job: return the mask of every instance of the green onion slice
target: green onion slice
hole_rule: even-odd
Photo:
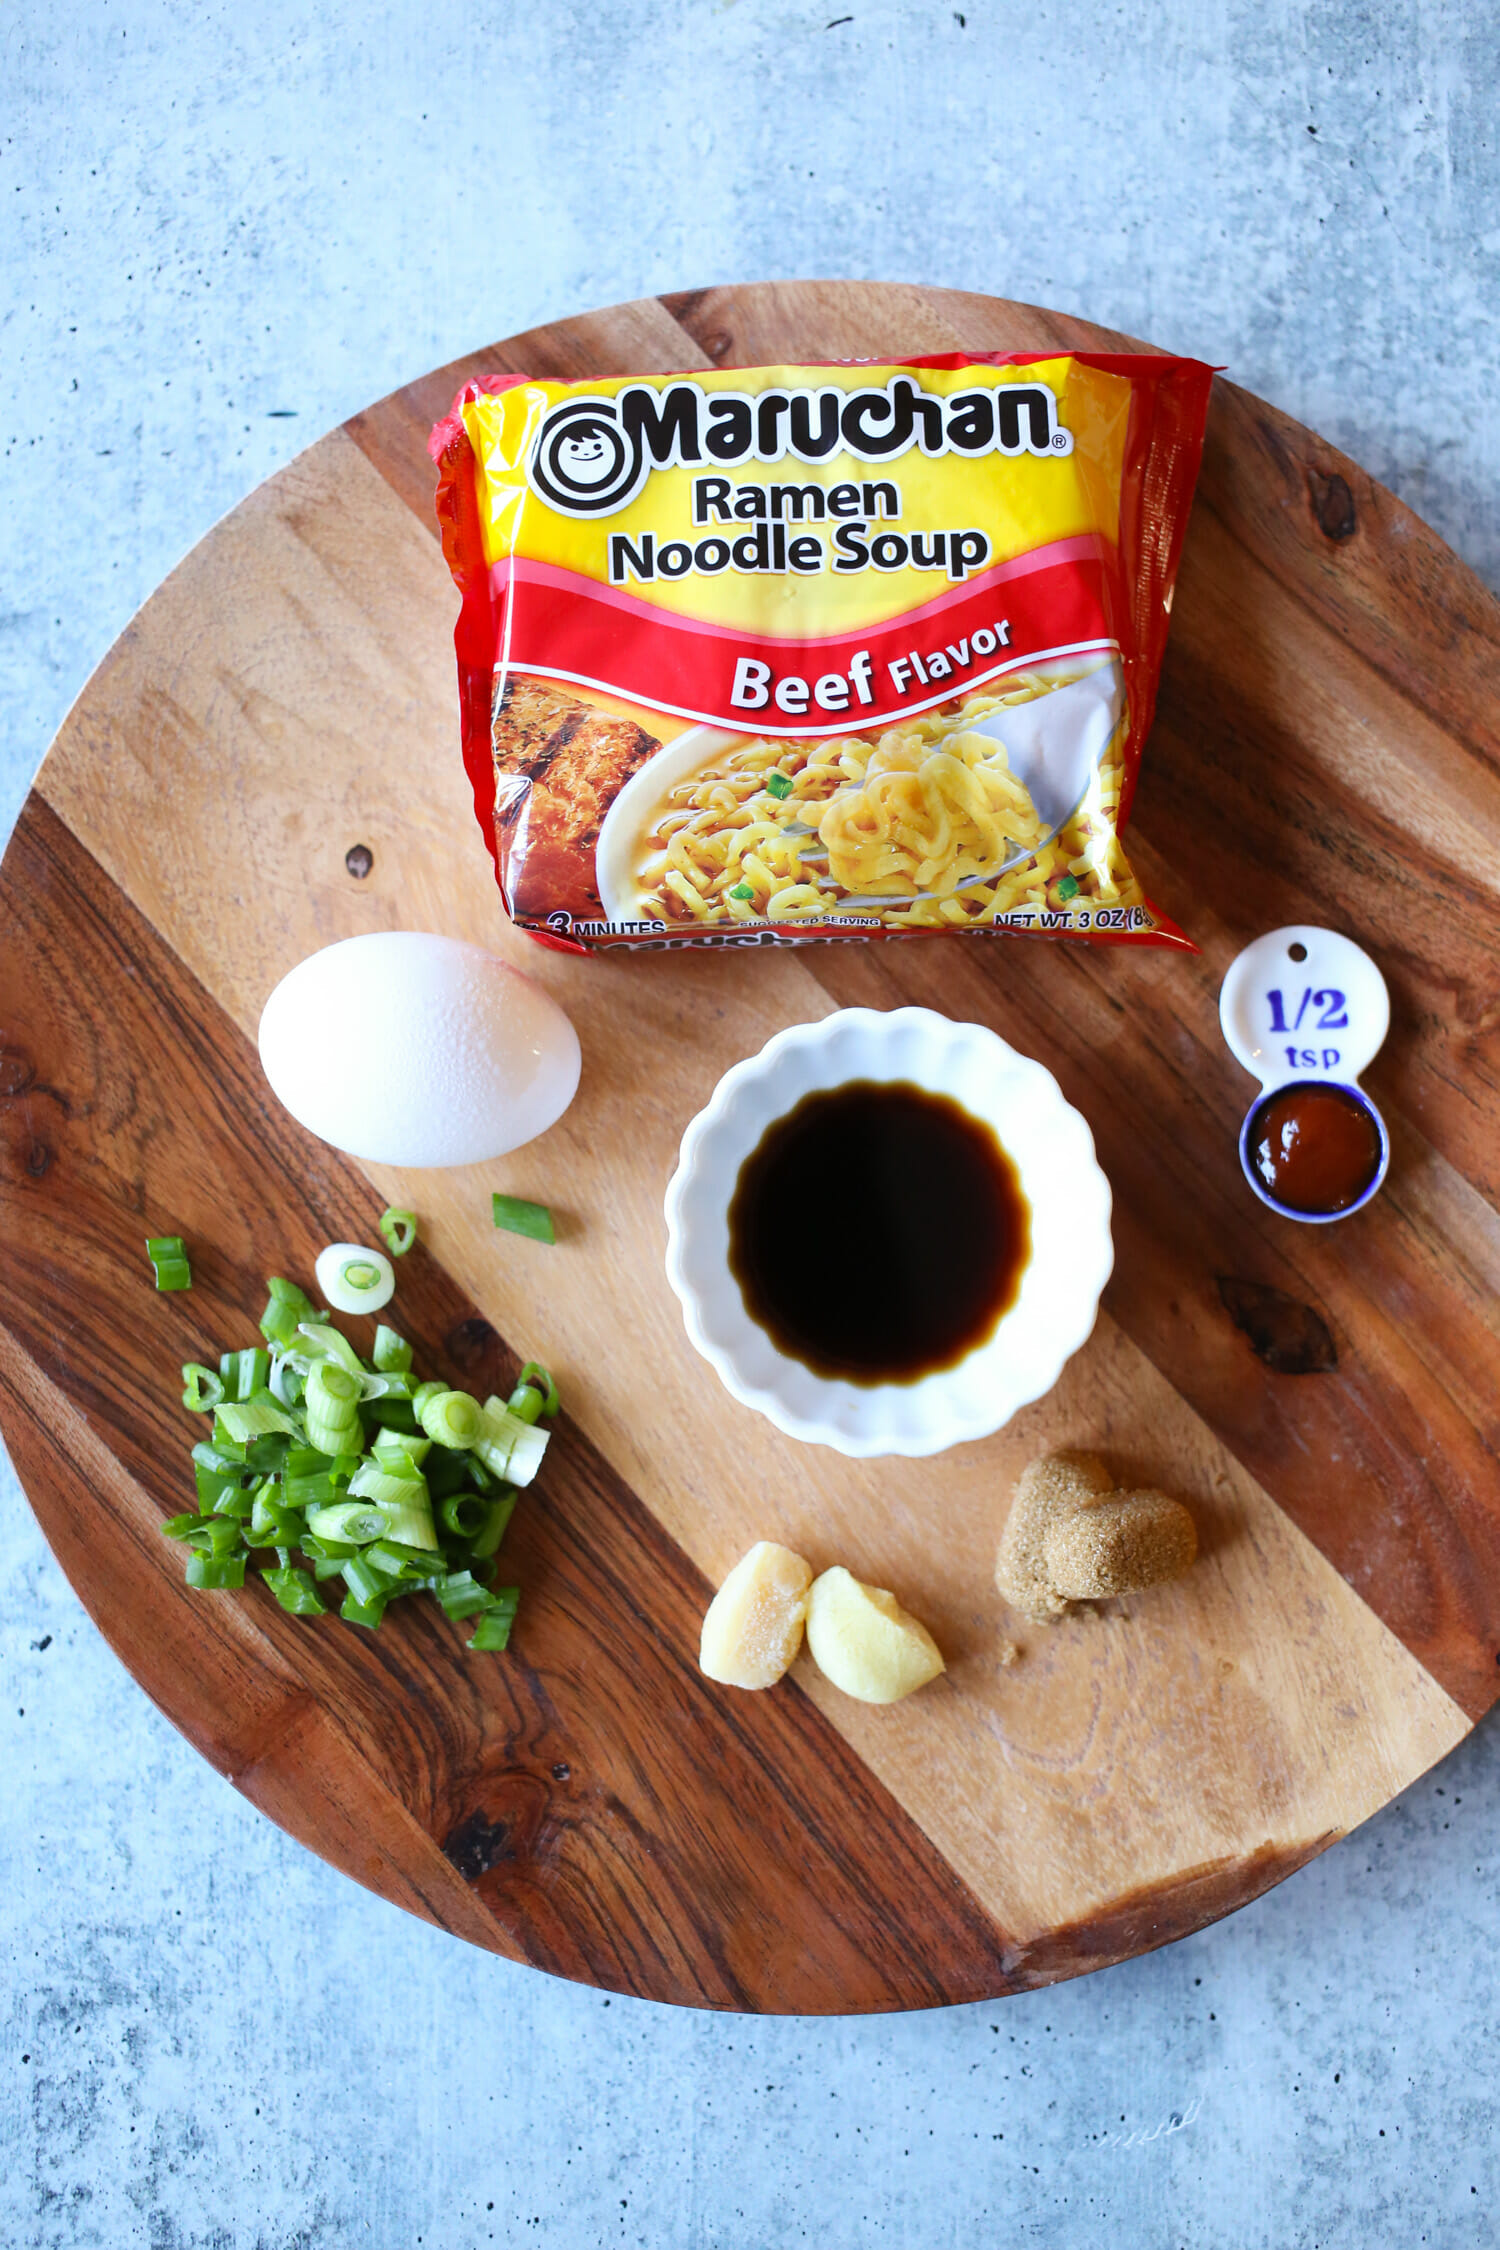
[[[255,1347],[222,1354],[219,1370],[225,1396],[232,1402],[243,1402],[269,1387],[271,1368],[270,1355],[265,1349]]]
[[[281,1277],[273,1277],[268,1281],[269,1299],[259,1324],[261,1332],[268,1343],[284,1348],[294,1342],[300,1321],[315,1319],[315,1308],[299,1286]]]
[[[222,1379],[201,1363],[185,1363],[182,1368],[184,1388],[182,1398],[183,1406],[194,1413],[210,1411],[219,1404],[226,1392]]]
[[[470,1450],[482,1434],[483,1414],[478,1402],[468,1393],[457,1390],[444,1390],[426,1400],[418,1410],[418,1417],[429,1438],[453,1450]]]
[[[273,1433],[298,1436],[296,1425],[287,1411],[266,1391],[240,1403],[224,1400],[215,1408],[216,1430],[234,1442],[244,1444]]]
[[[389,1207],[383,1213],[379,1222],[379,1230],[392,1258],[404,1256],[416,1241],[418,1223],[416,1214],[408,1210]]]
[[[315,1406],[320,1415],[344,1421],[353,1426],[357,1424],[359,1407],[363,1393],[363,1377],[350,1372],[345,1366],[332,1359],[318,1359],[311,1364],[306,1378],[305,1403],[310,1412]],[[332,1453],[336,1448],[322,1448]]]
[[[482,1433],[474,1448],[487,1469],[498,1478],[513,1485],[526,1486],[535,1477],[550,1439],[549,1433],[509,1412],[497,1396],[485,1401]]]
[[[317,1616],[326,1614],[326,1606],[318,1596],[313,1580],[307,1572],[292,1566],[283,1567],[263,1573],[264,1581],[282,1608],[294,1615]]]
[[[417,1548],[434,1549],[438,1546],[427,1487],[420,1473],[409,1460],[400,1461],[388,1456],[378,1461],[367,1458],[350,1483],[350,1498],[367,1500],[384,1515],[386,1535]]]
[[[479,1651],[503,1651],[507,1646],[520,1598],[520,1588],[506,1587],[494,1591],[490,1598],[490,1605],[478,1618],[475,1630],[468,1643],[469,1649]]]
[[[342,1575],[350,1594],[361,1604],[370,1604],[378,1597],[389,1597],[391,1589],[390,1581],[384,1574],[370,1566],[362,1555],[355,1555],[342,1565]]]
[[[145,1237],[146,1253],[155,1273],[155,1286],[158,1291],[173,1291],[191,1288],[191,1272],[182,1237]]]
[[[440,1512],[444,1527],[456,1537],[468,1541],[475,1539],[486,1527],[489,1505],[481,1495],[471,1492],[457,1492],[442,1500]]]
[[[361,1601],[352,1590],[341,1605],[340,1615],[345,1621],[365,1626],[372,1629],[378,1628],[382,1622],[390,1597],[389,1592],[382,1590],[374,1592],[369,1600]]]
[[[560,1406],[560,1399],[555,1382],[548,1370],[539,1363],[529,1362],[522,1367],[507,1405],[507,1411],[528,1422],[556,1415]]]
[[[197,1513],[184,1513],[166,1520],[160,1527],[164,1535],[175,1540],[186,1540],[192,1532],[200,1528],[208,1520],[205,1515]]]
[[[485,1561],[494,1555],[498,1549],[515,1507],[517,1496],[513,1490],[486,1502],[486,1520],[478,1535],[471,1542],[473,1554],[476,1560]]]
[[[245,1585],[246,1557],[242,1555],[216,1556],[195,1551],[189,1554],[186,1567],[186,1582],[189,1587],[199,1590],[237,1590]]]
[[[367,1545],[391,1532],[393,1511],[363,1497],[312,1508],[308,1513],[307,1530],[322,1541],[357,1546]]]
[[[413,1363],[413,1346],[393,1329],[382,1323],[377,1328],[372,1354],[373,1367],[380,1373],[410,1373]]]
[[[363,1378],[367,1371],[350,1343],[339,1331],[325,1322],[312,1320],[298,1323],[297,1335],[302,1340],[300,1349],[309,1362],[321,1359],[333,1360],[357,1378]]]
[[[493,1224],[497,1228],[550,1244],[556,1242],[552,1215],[548,1207],[525,1199],[494,1193],[492,1197]]]
[[[755,895],[752,885],[747,882],[743,882],[730,889],[727,895],[734,900],[747,903],[753,901]]]
[[[330,1306],[343,1313],[377,1312],[387,1304],[394,1293],[395,1281],[392,1263],[384,1253],[348,1243],[329,1244],[319,1255],[314,1266],[318,1287]]]
[[[390,1466],[396,1475],[406,1474],[406,1467],[421,1470],[431,1450],[431,1440],[424,1435],[382,1427],[377,1432],[369,1457],[377,1464]]]
[[[774,771],[767,777],[766,788],[773,798],[783,801],[791,794],[793,783],[790,777],[782,773]]]
[[[409,1403],[414,1387],[410,1374],[405,1371],[394,1371],[387,1373],[373,1371],[364,1373],[361,1386],[362,1402],[390,1399]]]
[[[488,1590],[475,1579],[471,1571],[467,1569],[437,1577],[432,1583],[432,1590],[450,1621],[476,1615],[489,1608],[491,1600]]]

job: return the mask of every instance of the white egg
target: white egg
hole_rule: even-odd
[[[546,1132],[569,1105],[581,1074],[579,1040],[567,1016],[541,988],[476,945],[432,934],[370,933],[336,943],[306,958],[279,983],[265,1004],[259,1027],[260,1059],[274,1093],[295,1118],[318,1137],[363,1160],[406,1167],[444,1167],[487,1161]]]

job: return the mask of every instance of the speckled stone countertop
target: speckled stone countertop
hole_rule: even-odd
[[[531,323],[658,289],[800,273],[925,280],[1058,305],[1216,363],[1354,453],[1500,585],[1500,421],[1492,405],[1500,274],[1500,18],[1478,1],[1165,0],[1147,12],[1073,0],[904,0],[629,0],[531,10],[396,0],[364,5],[108,0],[65,12],[18,0],[3,18],[0,280],[5,346],[0,826],[7,825],[73,693],[139,603],[211,521],[307,440],[412,374]],[[1162,1954],[1032,1997],[912,2017],[828,2022],[712,2018],[598,1996],[474,1953],[354,1888],[264,1822],[183,1745],[121,1670],[80,1610],[0,1464],[0,1918],[6,1965],[0,2057],[0,2239],[12,2250],[288,2250],[305,2245],[772,2246],[1028,2244],[1207,2250],[1493,2242],[1500,2049],[1500,1737],[1491,1723],[1382,1816],[1254,1907]]]

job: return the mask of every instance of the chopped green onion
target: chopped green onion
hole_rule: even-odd
[[[345,1313],[376,1312],[384,1306],[394,1293],[395,1281],[391,1261],[382,1253],[348,1243],[329,1244],[316,1259],[315,1273],[319,1289],[334,1309]]]
[[[289,1352],[279,1352],[273,1360],[267,1386],[273,1396],[291,1411],[302,1403],[305,1385],[303,1372],[297,1363],[297,1356]]]
[[[755,895],[753,887],[749,882],[743,882],[730,889],[727,895],[732,899],[741,902],[752,902]]]
[[[314,1320],[299,1323],[297,1334],[303,1340],[302,1349],[309,1360],[330,1359],[359,1379],[367,1372],[347,1339],[330,1324]]]
[[[552,1417],[559,1411],[560,1399],[554,1380],[546,1368],[535,1362],[528,1362],[522,1368],[507,1405],[507,1411],[524,1421],[533,1423],[543,1416]]]
[[[286,1506],[280,1498],[278,1488],[268,1479],[256,1492],[248,1527],[242,1532],[247,1545],[261,1547],[298,1545],[307,1526],[302,1511]]]
[[[478,1614],[490,1606],[491,1598],[487,1589],[476,1581],[471,1572],[466,1570],[446,1574],[432,1581],[432,1590],[449,1619],[453,1621]]]
[[[269,1301],[258,1325],[267,1342],[285,1348],[294,1342],[300,1321],[315,1319],[315,1308],[299,1286],[280,1277],[273,1277],[268,1281]]]
[[[292,1614],[301,1616],[326,1614],[326,1606],[319,1598],[312,1578],[304,1571],[295,1567],[286,1566],[263,1573],[263,1580],[282,1608]]]
[[[410,1343],[381,1323],[376,1333],[374,1362],[365,1360],[294,1284],[274,1279],[262,1329],[268,1343],[224,1352],[218,1374],[200,1362],[183,1363],[184,1404],[214,1414],[211,1434],[191,1448],[198,1510],[169,1518],[162,1531],[186,1548],[187,1583],[197,1591],[242,1588],[251,1556],[271,1551],[275,1566],[258,1572],[283,1610],[298,1617],[327,1614],[320,1586],[337,1576],[345,1582],[340,1615],[370,1629],[379,1625],[391,1600],[429,1590],[451,1618],[472,1620],[475,1650],[505,1647],[518,1596],[512,1587],[493,1594],[484,1584],[518,1499],[516,1488],[534,1476],[550,1438],[539,1422],[559,1411],[558,1393],[549,1371],[534,1361],[521,1368],[508,1405],[492,1395],[484,1404],[440,1381],[415,1382]]]
[[[482,1432],[473,1449],[488,1469],[501,1480],[524,1487],[535,1477],[551,1435],[508,1411],[501,1399],[493,1396],[485,1402]]]
[[[254,1437],[246,1445],[245,1450],[247,1467],[258,1474],[265,1475],[279,1473],[290,1449],[296,1432],[273,1432]]]
[[[271,1365],[269,1353],[262,1348],[250,1348],[221,1355],[220,1374],[226,1399],[236,1403],[245,1402],[257,1393],[269,1387]]]
[[[217,1507],[222,1494],[242,1491],[246,1478],[244,1449],[240,1447],[226,1451],[206,1441],[202,1441],[192,1449],[195,1482],[200,1503],[210,1510]]]
[[[204,1512],[211,1512],[220,1506],[222,1500],[243,1490],[243,1471],[237,1471],[227,1476],[195,1466],[194,1474],[197,1497]]]
[[[149,1237],[145,1239],[147,1256],[155,1272],[155,1286],[158,1291],[173,1291],[191,1288],[191,1272],[182,1237]]]
[[[402,1434],[416,1435],[418,1427],[410,1400],[396,1398],[366,1401],[363,1412],[366,1423],[379,1429],[389,1429]]]
[[[387,1456],[382,1460],[366,1459],[350,1483],[351,1498],[370,1500],[387,1517],[387,1535],[423,1549],[436,1549],[437,1542],[428,1493],[423,1477],[409,1459]]]
[[[1077,877],[1068,872],[1056,885],[1056,893],[1059,901],[1068,902],[1078,895],[1080,887]]]
[[[343,1620],[373,1629],[378,1628],[382,1622],[390,1597],[387,1592],[379,1592],[367,1601],[360,1601],[351,1590],[342,1605],[339,1614]]]
[[[194,1551],[187,1557],[186,1582],[189,1587],[199,1590],[236,1590],[244,1587],[246,1559],[243,1555],[215,1556]]]
[[[539,1390],[542,1395],[542,1406],[536,1410],[551,1417],[562,1403],[555,1383],[539,1359],[529,1359],[515,1379],[515,1389],[510,1395],[510,1413],[520,1413],[516,1403],[522,1390]],[[522,1415],[523,1422],[533,1422],[535,1415]]]
[[[193,1412],[211,1411],[225,1395],[225,1387],[220,1377],[200,1363],[185,1363],[181,1369],[184,1386],[182,1401],[184,1407]]]
[[[242,1472],[246,1465],[244,1446],[236,1441],[220,1441],[216,1434],[215,1440],[201,1440],[193,1447],[191,1456],[195,1466],[207,1471],[225,1475]]]
[[[242,1536],[240,1523],[230,1516],[215,1514],[203,1520],[188,1536],[189,1545],[202,1551],[220,1556],[237,1552],[240,1548]]]
[[[267,1391],[240,1403],[222,1401],[215,1409],[216,1429],[236,1443],[249,1444],[252,1440],[275,1433],[294,1436],[298,1434],[294,1421]]]
[[[388,1597],[390,1589],[387,1577],[369,1565],[362,1555],[355,1555],[342,1565],[342,1575],[351,1595],[361,1604],[371,1604],[378,1597]]]
[[[363,1561],[390,1579],[400,1578],[407,1583],[419,1584],[444,1574],[446,1566],[440,1551],[423,1549],[393,1538],[379,1541],[363,1550]]]
[[[382,1323],[377,1326],[372,1355],[373,1367],[381,1373],[410,1373],[413,1363],[413,1346],[393,1329]]]
[[[366,1499],[353,1499],[314,1508],[307,1514],[308,1531],[322,1541],[359,1546],[366,1545],[390,1532],[393,1512]]]
[[[308,1444],[331,1457],[358,1446],[362,1437],[359,1418],[360,1380],[334,1360],[315,1359],[307,1375],[304,1406]]]
[[[322,1539],[310,1531],[305,1534],[301,1544],[302,1552],[313,1563],[314,1575],[319,1583],[340,1573],[344,1562],[359,1551],[356,1547],[347,1543]]]
[[[361,1385],[362,1403],[387,1400],[409,1403],[415,1386],[409,1371],[382,1372],[365,1373]]]
[[[293,1447],[289,1451],[281,1471],[284,1496],[288,1504],[304,1508],[329,1503],[341,1495],[340,1487],[346,1485],[358,1464],[358,1455],[353,1453],[331,1456],[312,1447]]]
[[[783,801],[791,794],[793,783],[790,777],[780,772],[773,771],[767,778],[766,787],[769,793],[779,801]]]
[[[350,1481],[350,1495],[354,1498],[367,1497],[378,1505],[399,1504],[423,1483],[422,1472],[406,1453],[387,1452],[379,1455],[371,1454],[364,1458]]]
[[[375,1461],[395,1464],[395,1473],[402,1474],[401,1463],[408,1463],[414,1468],[421,1469],[432,1449],[432,1441],[426,1436],[414,1431],[410,1433],[382,1427],[377,1433],[371,1450]]]
[[[520,1590],[514,1586],[492,1591],[489,1607],[478,1617],[475,1630],[468,1643],[470,1650],[487,1651],[502,1651],[506,1649],[519,1603]]]
[[[358,1550],[355,1544],[328,1537],[310,1528],[302,1541],[302,1551],[314,1562],[342,1562]]]
[[[555,1243],[555,1231],[551,1212],[547,1206],[519,1198],[493,1193],[492,1198],[493,1225],[497,1228],[550,1244]]]
[[[456,1492],[441,1501],[440,1514],[444,1526],[457,1537],[468,1541],[473,1539],[486,1527],[489,1505],[481,1495],[471,1492]]]
[[[407,1253],[417,1238],[417,1217],[412,1211],[390,1207],[382,1215],[379,1222],[379,1230],[391,1257],[401,1257]]]
[[[516,1505],[517,1494],[513,1490],[486,1503],[486,1520],[480,1532],[471,1542],[473,1555],[478,1560],[489,1560],[497,1551]]]
[[[418,1410],[418,1419],[429,1438],[453,1450],[468,1450],[474,1446],[482,1432],[483,1414],[478,1402],[468,1393],[457,1390],[445,1390],[427,1399]]]

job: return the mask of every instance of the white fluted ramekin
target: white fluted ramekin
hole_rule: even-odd
[[[681,1302],[688,1336],[733,1396],[797,1439],[825,1444],[848,1456],[925,1456],[993,1432],[1054,1385],[1068,1359],[1088,1339],[1113,1262],[1110,1188],[1097,1162],[1090,1130],[1048,1071],[985,1028],[912,1007],[886,1012],[855,1008],[783,1031],[721,1078],[708,1105],[688,1126],[666,1200],[668,1278]],[[1031,1251],[1016,1302],[987,1339],[954,1367],[910,1382],[866,1385],[823,1377],[780,1351],[748,1313],[729,1263],[728,1212],[741,1167],[768,1127],[808,1094],[855,1080],[906,1081],[951,1098],[992,1128],[1015,1165],[1031,1210]]]

